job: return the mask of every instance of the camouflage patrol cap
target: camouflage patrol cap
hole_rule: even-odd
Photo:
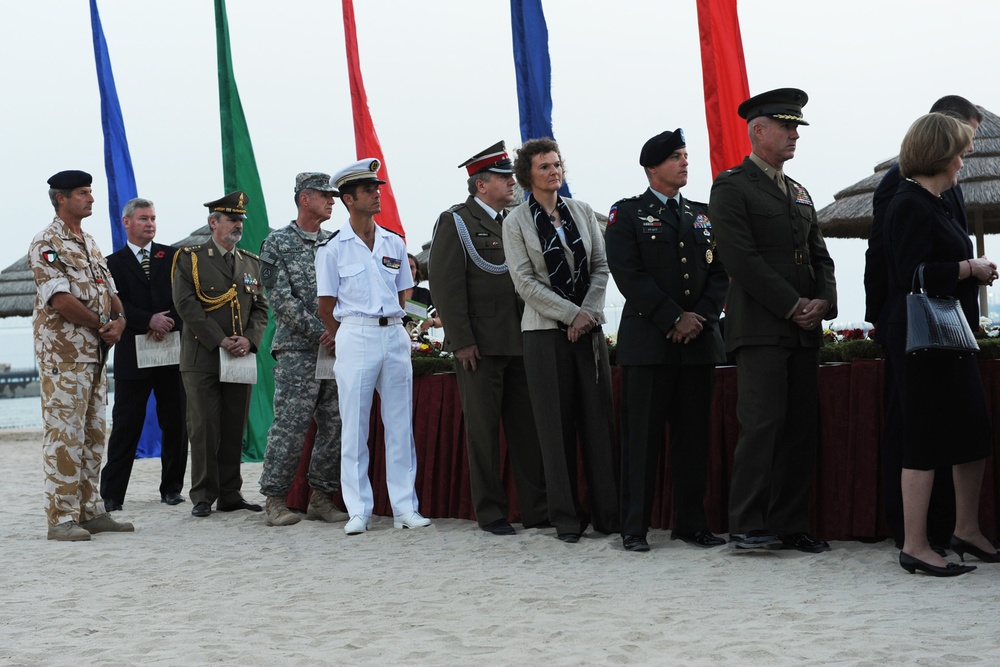
[[[203,204],[209,209],[210,213],[220,212],[234,218],[238,217],[241,218],[245,217],[246,211],[246,205],[249,199],[245,192],[241,191],[234,191],[219,199]]]
[[[308,189],[324,192],[331,192],[335,194],[339,194],[337,188],[332,184],[330,175],[322,172],[303,172],[296,175],[294,193],[297,194],[303,190]]]

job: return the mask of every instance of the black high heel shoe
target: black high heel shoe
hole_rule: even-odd
[[[932,576],[941,577],[945,577],[958,576],[975,570],[977,566],[965,565],[961,565],[954,563],[948,563],[946,567],[935,566],[913,557],[901,551],[899,555],[899,563],[902,568],[912,574],[918,569]]]
[[[952,534],[950,541],[950,547],[960,557],[963,562],[965,553],[968,553],[978,558],[981,562],[994,563],[1000,562],[1000,553],[993,553],[987,552],[972,544]]]

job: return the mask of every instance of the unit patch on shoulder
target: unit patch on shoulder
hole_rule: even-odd
[[[616,204],[611,209],[608,215],[608,227],[615,223],[618,207]]]
[[[57,252],[51,249],[49,249],[42,252],[42,256],[48,263],[52,263],[56,261],[58,257]]]

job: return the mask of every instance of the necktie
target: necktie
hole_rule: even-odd
[[[774,180],[777,185],[782,192],[782,193],[787,194],[787,186],[784,178],[782,172],[775,172]]]
[[[149,253],[147,249],[144,248],[140,250],[141,258],[140,262],[143,270],[148,279],[150,275],[150,266]]]
[[[503,220],[503,213],[501,212],[496,214],[496,218],[495,218],[498,223],[502,224]]]
[[[670,197],[667,202],[668,209],[674,214],[675,219],[679,221],[679,208],[678,204],[676,200]]]
[[[234,252],[230,251],[232,252],[228,252],[224,255],[225,261],[230,272],[232,272],[234,268]]]

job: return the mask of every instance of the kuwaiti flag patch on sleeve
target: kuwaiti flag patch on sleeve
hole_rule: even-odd
[[[56,251],[52,249],[48,249],[42,252],[42,256],[48,263],[52,263],[56,261],[58,257]]]

